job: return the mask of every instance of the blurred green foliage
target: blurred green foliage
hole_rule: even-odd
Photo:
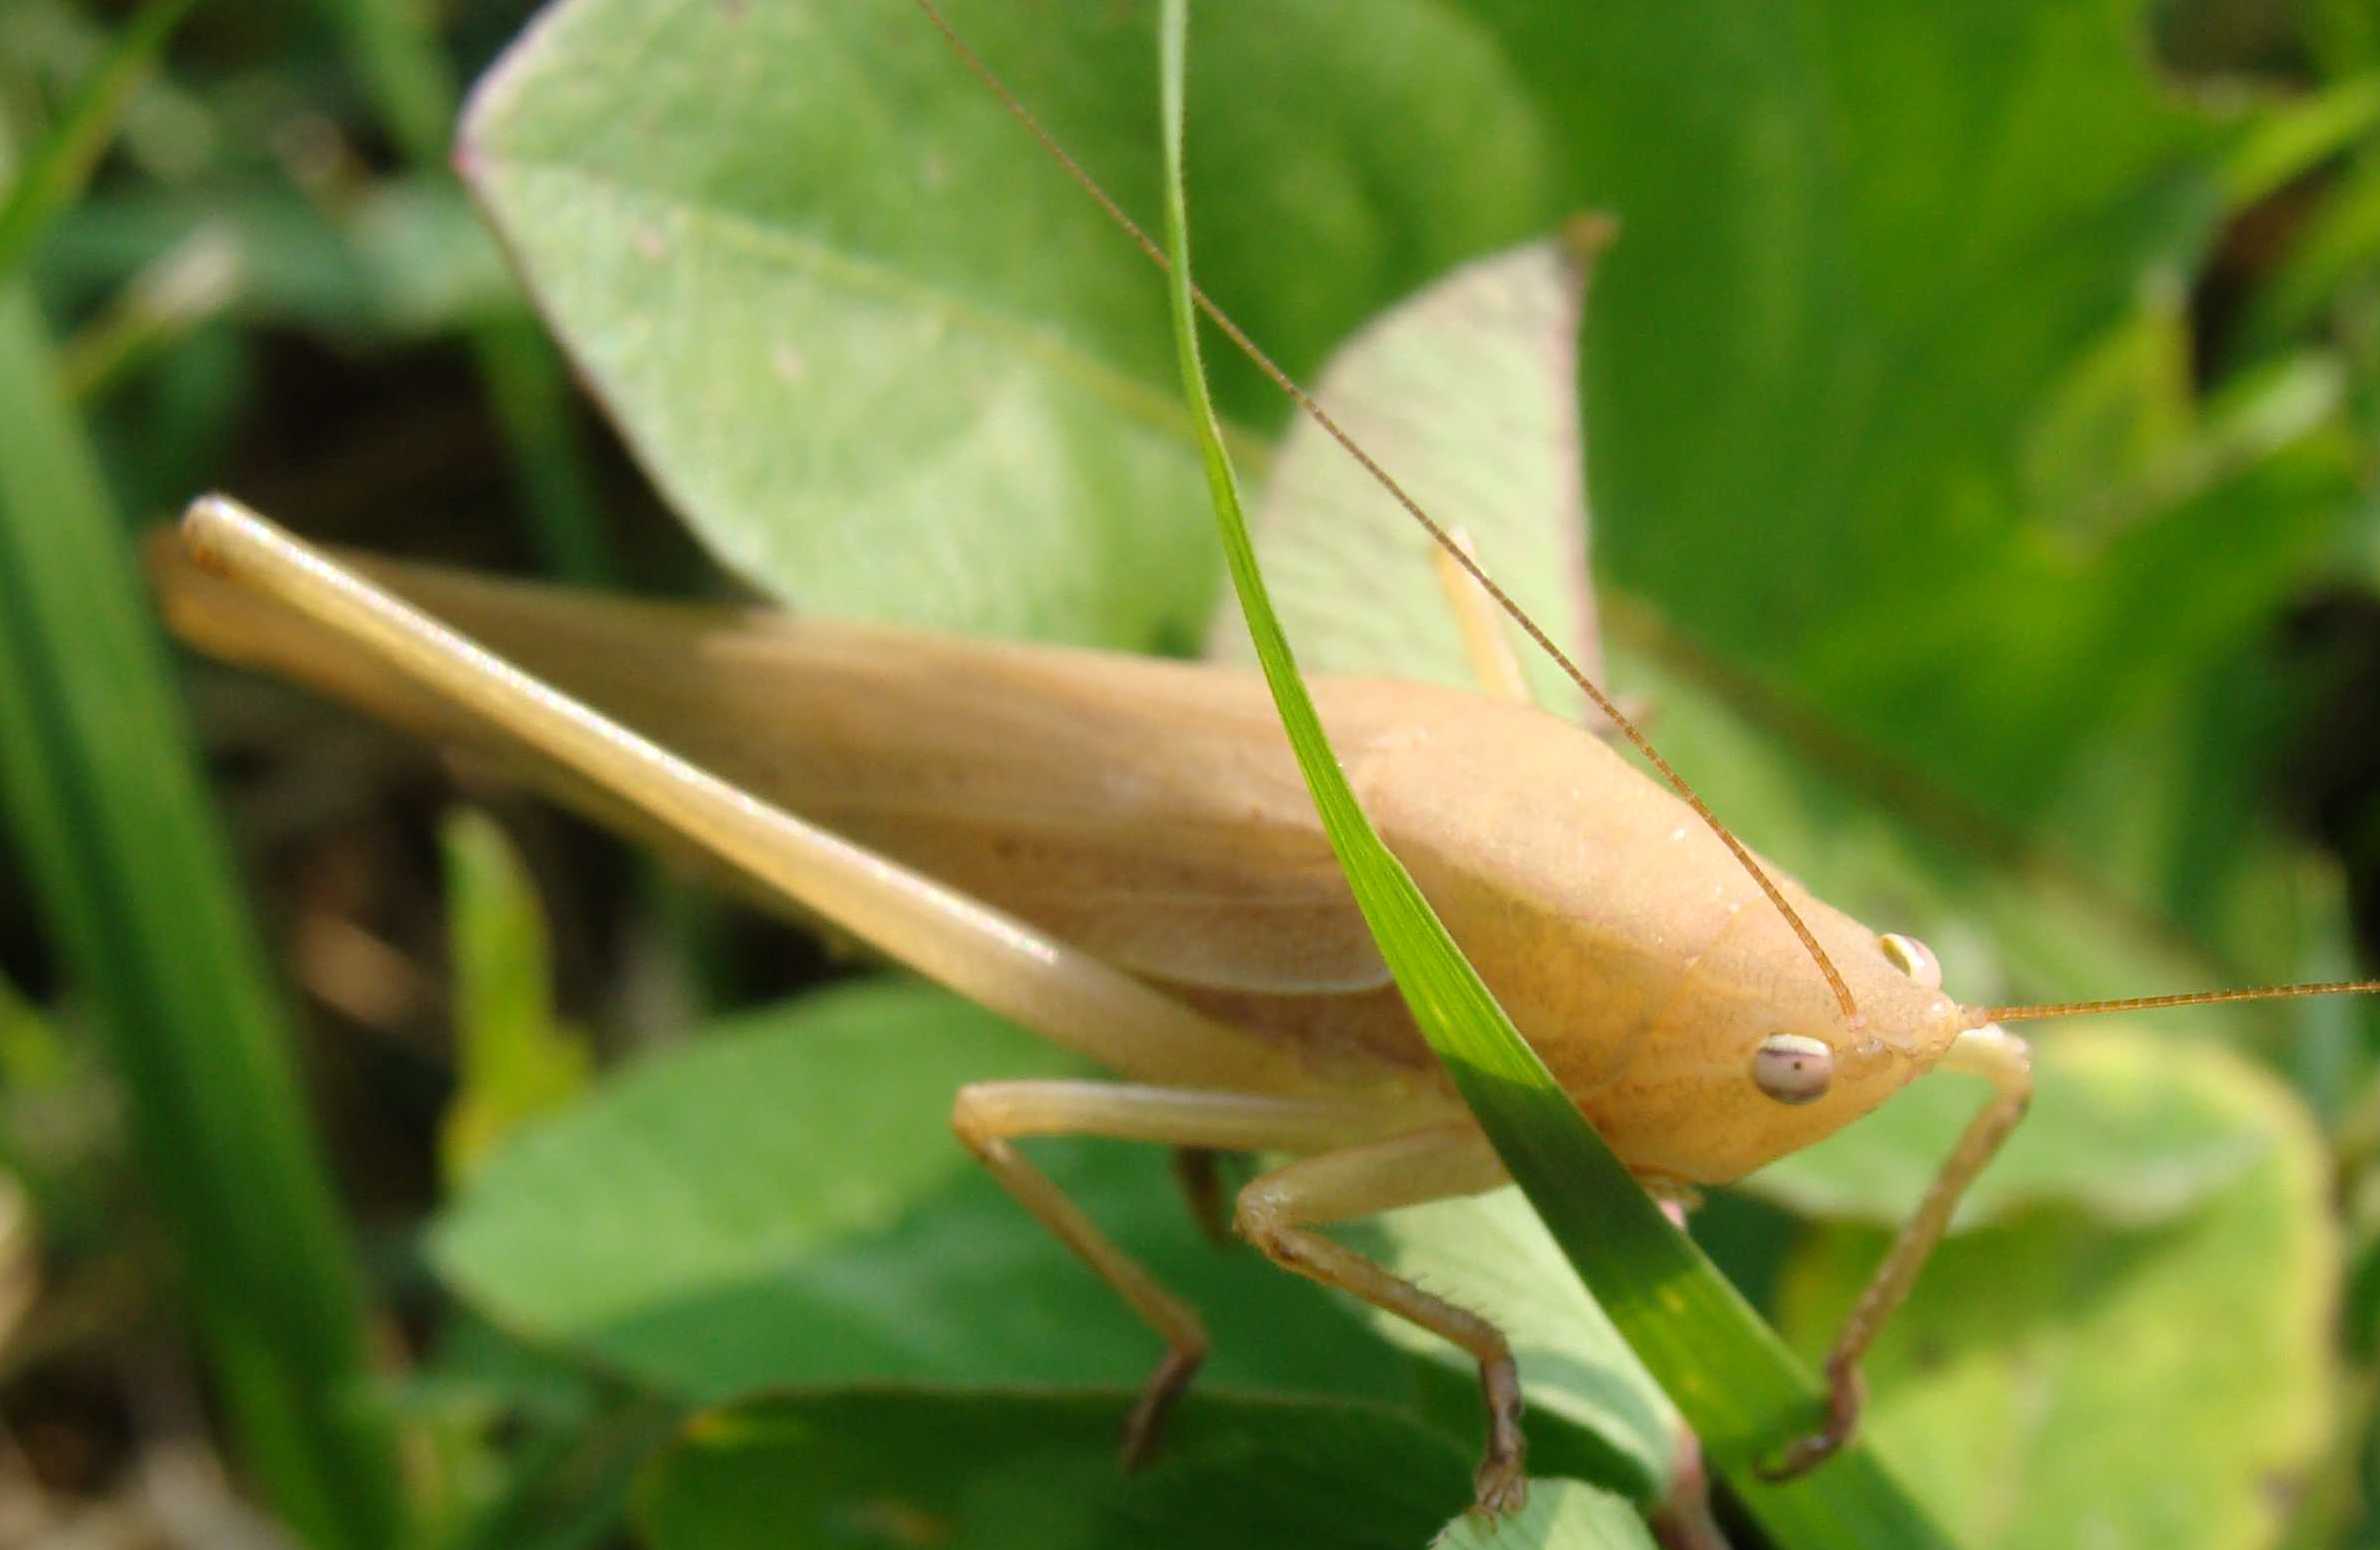
[[[1660,745],[1749,840],[1861,918],[1927,939],[1965,999],[2047,999],[2370,972],[2380,934],[2380,608],[2380,33],[2361,2],[1655,6],[1395,0],[1365,8],[1206,5],[1193,20],[1189,184],[1202,283],[1293,371],[1364,403],[1366,440],[1586,638],[1580,550],[1590,549],[1615,688],[1653,702]],[[33,389],[72,406],[115,508],[141,524],[226,481],[306,531],[659,591],[703,584],[650,490],[740,579],[803,607],[992,633],[1183,651],[1230,624],[1154,273],[1042,159],[902,0],[748,6],[564,0],[478,88],[456,154],[496,238],[443,167],[453,105],[526,17],[370,3],[199,9],[136,90],[111,85],[169,14],[20,0],[0,41],[0,108],[48,173],[14,183],[0,223],[62,348]],[[444,782],[387,745],[207,672],[193,686],[278,940],[321,1023],[316,1103],[372,1244],[375,1292],[417,1338],[369,1404],[409,1442],[407,1540],[432,1544],[1198,1542],[1421,1543],[1460,1507],[1477,1418],[1461,1367],[1196,1236],[1148,1154],[1084,1143],[1035,1155],[1214,1320],[1219,1349],[1165,1462],[1130,1484],[1109,1472],[1110,1429],[1151,1342],[963,1158],[943,1126],[958,1081],[1070,1068],[980,1013],[905,983],[838,988],[714,1020],[698,987],[784,988],[572,830],[509,812],[526,859],[474,820],[430,866]],[[2197,1013],[2044,1038],[2041,1103],[1875,1362],[1874,1448],[1959,1543],[2370,1546],[2380,1274],[2380,1021],[2339,1003]],[[0,888],[0,966],[33,994],[0,1004],[0,1160],[30,1184],[51,1283],[8,1352],[0,1417],[32,1436],[128,1333],[122,1306],[173,1305],[139,1220],[189,1235],[219,1157],[194,1147],[135,1215],[106,1093],[138,1094],[137,1058],[92,1053],[113,970],[36,929],[69,886],[19,818],[14,843],[43,910]],[[1654,1502],[1679,1464],[1672,1417],[1512,1198],[1392,1217],[1368,1241],[1522,1332],[1538,1470]],[[1244,364],[1215,360],[1216,392],[1249,475],[1292,638],[1338,666],[1443,675],[1443,630],[1393,520],[1339,487]],[[1796,1344],[1813,1353],[1974,1095],[1948,1083],[1753,1181],[1704,1236]],[[1152,7],[963,4],[955,21],[1130,209],[1158,209]],[[1338,349],[1402,300],[1591,208],[1619,223],[1588,290],[1575,370],[1457,305],[1365,361]],[[1616,1499],[1545,1481],[1529,1542],[1590,1544]],[[610,1052],[693,1028],[580,1096],[579,1022]],[[105,610],[48,598],[46,652],[95,652]],[[531,298],[637,466],[600,437],[528,311]],[[407,1052],[456,1006],[456,1094]],[[274,1468],[234,1425],[222,1443],[267,1500]],[[32,1486],[58,1504],[112,1487],[51,1466]],[[1583,424],[1589,524],[1567,500]],[[249,1371],[208,1373],[235,1416]],[[201,913],[162,872],[158,914]],[[421,1111],[393,1142],[364,1112]]]

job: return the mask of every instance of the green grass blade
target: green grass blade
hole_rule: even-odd
[[[26,160],[0,202],[0,277],[12,276],[47,224],[78,195],[112,136],[123,109],[158,52],[192,5],[194,0],[152,0],[118,35],[105,57],[78,88],[54,128]]]
[[[1826,1466],[1789,1485],[1771,1486],[1756,1478],[1757,1463],[1818,1418],[1820,1398],[1808,1373],[1685,1236],[1675,1231],[1575,1108],[1512,1025],[1356,803],[1330,748],[1257,569],[1233,473],[1207,392],[1196,332],[1181,167],[1187,0],[1166,0],[1161,26],[1166,238],[1177,349],[1229,569],[1270,688],[1334,849],[1412,1014],[1453,1075],[1500,1154],[1588,1285],[1697,1430],[1711,1459],[1780,1547],[1868,1545],[1900,1549],[1948,1543],[1865,1449],[1855,1444]]]
[[[198,774],[122,526],[108,505],[91,448],[62,393],[39,315],[22,283],[0,281],[0,418],[10,429],[0,468],[0,794],[66,969],[119,1074],[145,1179],[176,1240],[197,1326],[243,1465],[305,1543],[328,1550],[377,1550],[397,1542],[401,1515],[392,1435],[384,1419],[361,1405],[367,1374],[357,1281],[325,1171],[308,1132],[284,1012],[272,991]]]

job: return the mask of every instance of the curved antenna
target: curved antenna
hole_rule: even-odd
[[[1265,376],[1351,457],[1500,608],[1594,705],[1720,840],[1785,920],[1824,978],[1850,1029],[1856,1031],[1864,1023],[1849,987],[1808,925],[1749,851],[1621,709],[1435,519],[1302,388],[1194,283],[1189,290],[1199,309]],[[1161,271],[1171,272],[1162,249],[1050,133],[990,66],[960,38],[932,0],[915,2],[958,57],[1049,154]]]
[[[2333,981],[2168,994],[2076,1002],[1978,1008],[1973,1013],[1985,1022],[2006,1022],[2220,1004],[2336,995],[2380,993],[2380,981]]]

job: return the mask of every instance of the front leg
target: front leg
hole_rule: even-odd
[[[2031,1100],[2032,1078],[2028,1045],[1992,1023],[1962,1032],[1938,1069],[1982,1075],[1995,1085],[1994,1097],[1969,1123],[1912,1216],[1902,1228],[1847,1319],[1826,1361],[1827,1409],[1818,1430],[1793,1441],[1759,1472],[1770,1480],[1790,1480],[1830,1458],[1853,1434],[1866,1398],[1859,1363],[1878,1333],[1907,1296],[1922,1266],[1942,1240],[1963,1194],[2020,1122]]]

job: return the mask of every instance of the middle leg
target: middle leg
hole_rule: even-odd
[[[1170,1408],[1190,1382],[1206,1353],[1209,1341],[1200,1317],[1108,1237],[1052,1180],[1023,1156],[1014,1143],[1030,1136],[1079,1135],[1170,1143],[1178,1147],[1312,1152],[1353,1145],[1424,1122],[1411,1108],[1348,1099],[1279,1097],[1088,1081],[1036,1080],[974,1083],[957,1094],[952,1119],[954,1131],[1008,1192],[1121,1296],[1167,1344],[1168,1354],[1148,1381],[1126,1424],[1122,1449],[1127,1467],[1137,1466],[1153,1452]],[[1435,1105],[1417,1114],[1442,1114]]]
[[[1313,1228],[1453,1196],[1482,1193],[1509,1181],[1486,1136],[1466,1122],[1400,1135],[1292,1162],[1251,1182],[1238,1197],[1237,1224],[1242,1234],[1285,1268],[1348,1293],[1445,1338],[1477,1360],[1488,1417],[1487,1448],[1474,1480],[1477,1502],[1492,1513],[1516,1509],[1525,1497],[1525,1439],[1521,1426],[1522,1396],[1509,1340],[1490,1320],[1434,1296]]]

